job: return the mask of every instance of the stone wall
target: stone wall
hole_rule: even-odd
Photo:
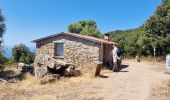
[[[41,54],[46,54],[51,56],[57,59],[61,59],[65,60],[69,63],[72,63],[81,68],[82,67],[89,67],[94,66],[93,62],[94,60],[98,60],[103,61],[103,47],[100,43],[94,42],[87,40],[71,36],[69,36],[62,34],[62,35],[55,37],[50,38],[42,41],[39,41],[36,45],[37,49],[36,50],[36,55]],[[54,41],[60,41],[60,40],[64,41],[64,58],[59,58],[55,57],[55,46]]]

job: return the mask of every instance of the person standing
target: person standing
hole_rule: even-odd
[[[112,69],[114,72],[117,71],[117,59],[118,57],[117,52],[118,48],[117,48],[116,44],[113,44],[112,57],[113,55],[113,68]]]

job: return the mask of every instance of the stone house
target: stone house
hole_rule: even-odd
[[[56,59],[60,59],[64,60],[69,63],[72,63],[79,67],[93,66],[94,62],[95,61],[99,61],[103,63],[103,65],[108,66],[109,66],[110,62],[112,62],[112,56],[111,54],[113,42],[108,41],[108,35],[103,37],[106,39],[101,39],[89,36],[87,36],[79,34],[64,32],[60,32],[62,33],[59,33],[45,37],[31,41],[35,43],[36,43],[36,56],[40,54],[44,54],[49,55],[54,58]]]

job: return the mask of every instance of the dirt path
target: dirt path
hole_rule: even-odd
[[[153,63],[147,64],[149,63],[144,62],[138,63],[139,62],[129,61],[125,61],[124,63],[125,65],[129,65],[130,66],[126,68],[121,70],[122,71],[118,73],[114,73],[113,76],[108,79],[105,80],[109,82],[104,86],[105,90],[110,94],[105,93],[107,95],[105,99],[112,100],[116,98],[117,98],[120,100],[146,100],[150,99],[151,93],[153,88],[160,85],[164,81],[170,78],[167,74],[164,73],[164,70],[162,64],[156,65]],[[113,84],[110,84],[111,83]]]
[[[162,82],[168,79],[170,79],[170,75],[164,73],[164,65],[159,63],[135,62],[131,60],[125,60],[127,61],[123,61],[123,69],[120,70],[120,72],[114,73],[110,71],[106,70],[102,71],[103,78],[94,78],[90,76],[82,77],[78,78],[64,79],[60,82],[55,83],[41,86],[33,82],[33,80],[29,81],[27,80],[23,82],[15,84],[10,84],[2,85],[1,83],[0,90],[1,92],[0,97],[1,99],[10,100],[16,99],[17,100],[29,99],[32,100],[47,100],[45,99],[52,100],[150,100],[151,93],[153,88],[162,84]]]

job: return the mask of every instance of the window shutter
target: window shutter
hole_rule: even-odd
[[[55,43],[55,47],[56,45],[55,49],[56,55],[54,56],[64,56],[64,43]]]

